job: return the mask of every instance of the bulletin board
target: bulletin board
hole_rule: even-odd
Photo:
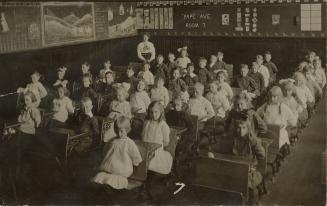
[[[159,35],[198,36],[224,36],[257,37],[291,37],[322,38],[326,36],[325,32],[326,28],[326,21],[325,4],[317,3],[291,3],[287,4],[226,4],[218,6],[196,5],[186,5],[175,6],[169,5],[156,7],[156,5],[152,6],[143,7],[143,26],[138,26],[142,29]],[[161,16],[151,10],[167,10],[173,13],[168,13],[170,27],[160,27],[160,25],[165,23],[165,17],[162,22],[161,24]],[[147,13],[151,17],[151,13],[154,13],[154,22],[151,18],[146,19]],[[151,25],[156,24],[156,21],[159,21],[159,27],[154,27]]]

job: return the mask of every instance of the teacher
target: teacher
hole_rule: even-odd
[[[149,63],[155,59],[155,48],[153,44],[149,40],[150,36],[149,33],[144,33],[143,36],[143,41],[138,44],[137,49],[137,53],[138,57],[141,61]]]

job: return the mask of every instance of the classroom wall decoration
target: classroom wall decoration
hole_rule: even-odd
[[[43,44],[44,46],[53,45],[60,45],[75,42],[80,42],[94,40],[95,38],[94,16],[94,12],[93,3],[79,2],[51,2],[47,3],[41,3],[42,24]]]
[[[124,37],[135,35],[137,35],[136,16],[137,16],[136,3],[134,2],[95,2],[95,13],[96,35],[97,39],[108,39]]]
[[[0,53],[12,52],[13,51],[31,49],[37,48],[41,46],[40,9],[39,3],[35,2],[0,2]]]

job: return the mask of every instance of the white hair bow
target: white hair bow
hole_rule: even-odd
[[[179,53],[183,51],[183,50],[187,50],[188,49],[187,46],[183,46],[185,47],[179,48],[177,50]]]
[[[279,84],[283,84],[289,82],[293,83],[296,81],[294,79],[286,78],[288,79],[283,79],[279,80]]]

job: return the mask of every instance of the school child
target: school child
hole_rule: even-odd
[[[313,66],[313,62],[316,57],[316,53],[313,51],[309,51],[306,56],[306,61],[308,64]]]
[[[69,82],[65,77],[67,70],[67,68],[65,67],[60,67],[59,69],[58,67],[57,74],[57,78],[55,82],[53,83],[53,87],[57,87],[62,86],[66,88],[68,88],[68,84]]]
[[[249,74],[249,69],[247,65],[245,64],[241,64],[240,73],[241,74],[236,77],[236,80],[234,84],[236,87],[241,88],[242,91],[247,91],[247,92],[255,94],[257,96],[261,95],[260,94],[259,88],[255,81],[250,77],[249,78],[248,72]]]
[[[198,77],[195,73],[194,75],[194,67],[193,63],[189,63],[187,66],[187,74],[182,78],[188,87],[189,88],[193,87],[195,84],[195,83],[199,81]]]
[[[299,128],[303,128],[305,125],[308,118],[308,114],[306,109],[304,109],[302,105],[301,106],[300,101],[295,91],[294,84],[294,80],[292,79],[284,79],[279,81],[280,84],[283,92],[283,96],[282,101],[284,103],[290,108],[294,115],[297,120]],[[298,137],[296,136],[298,135],[293,135],[292,139],[296,141]],[[292,134],[292,131],[288,132]]]
[[[305,67],[309,64],[305,61],[303,61],[299,63],[298,67],[295,72],[297,71],[302,72],[304,67]]]
[[[249,77],[253,79],[258,87],[258,88],[260,92],[260,96],[265,90],[265,81],[263,76],[259,71],[259,65],[255,62],[252,63],[252,68],[250,74],[249,72]]]
[[[146,63],[145,63],[143,67],[143,71],[140,71],[138,75],[139,80],[140,79],[144,79],[147,85],[150,86],[154,84],[154,77],[151,71],[150,70],[150,64]]]
[[[116,134],[118,134],[116,138],[106,144],[104,151],[104,156],[99,168],[99,171],[93,179],[92,177],[92,181],[96,183],[108,185],[114,189],[120,190],[121,189],[127,189],[128,183],[128,177],[132,175],[133,171],[133,166],[138,166],[142,162],[142,158],[139,150],[134,141],[130,139],[127,135],[131,131],[130,119],[122,116],[115,120],[114,125],[114,129]]]
[[[31,76],[32,83],[27,84],[26,88],[23,88],[19,87],[17,91],[19,93],[27,93],[25,92],[30,91],[35,95],[36,101],[32,103],[37,107],[40,105],[42,99],[48,95],[47,91],[43,85],[40,81],[41,76],[38,72],[34,72]]]
[[[35,135],[36,129],[40,124],[41,122],[41,115],[39,110],[36,106],[35,101],[36,103],[37,99],[34,93],[30,91],[26,91],[24,94],[24,107],[21,111],[19,116],[18,117],[18,122],[22,124],[19,126],[18,130],[27,136],[33,138],[33,135]]]
[[[168,86],[169,82],[170,71],[168,69],[167,65],[163,63],[164,59],[163,55],[159,54],[157,57],[157,64],[154,69],[155,78],[156,77],[160,77],[164,79],[165,81],[165,85]]]
[[[83,80],[84,76],[89,76],[89,77],[91,81],[92,84],[94,81],[93,76],[90,70],[90,64],[88,62],[84,62],[81,66],[81,70],[80,79],[82,82],[83,85]]]
[[[227,70],[226,64],[223,59],[224,57],[224,53],[220,51],[218,51],[217,53],[218,63],[217,61],[217,66],[218,70],[228,71]],[[227,71],[226,74],[228,75]]]
[[[263,176],[256,168],[257,162],[265,158],[265,150],[261,142],[251,131],[251,124],[248,119],[241,118],[235,122],[235,127],[233,138],[233,144],[231,153],[236,156],[240,156],[252,159],[253,161],[251,168],[249,172],[248,184],[249,190],[249,202],[254,203],[259,203],[259,192],[258,187],[263,180]]]
[[[148,113],[148,117],[144,124],[144,127],[142,133],[142,141],[160,144],[160,147],[155,151],[155,155],[151,160],[149,164],[149,170],[161,174],[169,174],[171,171],[173,160],[172,156],[169,152],[164,150],[164,147],[168,145],[170,141],[170,129],[165,121],[164,112],[164,107],[159,101],[155,101],[150,104]]]
[[[150,94],[151,101],[158,101],[166,108],[170,100],[169,98],[169,94],[168,90],[164,87],[164,79],[160,77],[157,77],[155,87],[154,87],[151,89]]]
[[[81,100],[81,111],[78,115],[78,132],[81,133],[86,133],[89,135],[88,136],[81,139],[78,144],[74,147],[75,151],[79,154],[81,154],[85,152],[94,145],[95,145],[99,144],[98,140],[100,139],[99,137],[100,133],[99,128],[99,124],[97,119],[93,114],[92,110],[93,108],[93,104],[91,98],[87,97],[83,97]]]
[[[145,117],[147,110],[151,102],[150,98],[147,92],[145,91],[146,87],[146,82],[143,80],[139,80],[137,87],[137,91],[133,94],[132,94],[130,98],[130,102],[131,110],[133,114],[139,114]]]
[[[122,76],[119,82],[125,82],[129,84],[130,84],[129,94],[131,94],[135,92],[138,81],[138,80],[134,75],[134,69],[132,67],[128,67],[126,71],[126,74]]]
[[[181,97],[183,101],[183,102],[187,103],[189,99],[188,88],[186,84],[180,77],[180,70],[177,68],[176,67],[173,71],[173,79],[171,80],[169,85],[170,99],[173,99],[177,97]]]
[[[226,73],[223,71],[219,71],[217,74],[217,81],[218,89],[222,91],[225,94],[229,101],[231,101],[234,96],[233,91],[229,84],[225,81],[226,79]]]
[[[212,105],[217,117],[222,120],[226,119],[225,118],[225,114],[230,110],[230,105],[228,100],[226,96],[223,92],[218,90],[218,87],[217,82],[213,82],[209,84],[210,91],[206,94],[206,98],[211,104]]]
[[[183,127],[186,127],[186,118],[187,104],[183,102],[182,98],[178,97],[177,97],[173,99],[171,106],[167,112],[166,114],[166,118],[168,125]]]
[[[108,72],[114,73],[113,72],[111,69],[111,62],[109,59],[105,61],[104,64],[104,68],[99,71],[99,73],[98,77],[100,81],[101,82],[106,83],[106,79],[105,74]]]
[[[83,85],[79,92],[78,92],[77,96],[77,100],[80,100],[84,98],[85,97],[87,97],[91,99],[93,103],[96,103],[97,101],[98,95],[91,87],[92,82],[91,77],[92,76],[86,75],[82,77]]]
[[[203,57],[202,56],[199,60],[199,67],[198,74],[199,82],[203,84],[204,85],[206,85],[211,82],[212,79],[211,74],[206,68],[207,62],[207,60]]]
[[[282,102],[282,96],[283,96],[281,88],[277,86],[273,86],[270,90],[269,93],[269,97],[268,102],[267,102],[260,107],[257,111],[258,115],[268,124],[279,125],[280,127],[279,138],[279,147],[282,151],[282,153],[284,156],[289,153],[289,147],[290,142],[288,133],[286,129],[288,126],[293,127],[297,126],[297,121],[296,117],[288,106]]]
[[[178,67],[176,61],[175,62],[175,57],[174,53],[170,53],[172,52],[168,53],[168,61],[167,66],[169,73],[169,77],[171,76],[171,72],[175,70],[174,69]]]
[[[109,111],[110,111],[108,118],[115,120],[119,117],[123,116],[130,119],[132,118],[131,108],[130,103],[126,100],[128,97],[128,90],[126,85],[122,84],[116,87],[116,99],[111,102]],[[104,142],[108,142],[111,139],[117,135],[114,133],[114,129],[115,128],[111,127],[105,132],[104,137]]]
[[[302,71],[303,75],[304,74],[306,81],[306,85],[309,89],[313,95],[316,103],[319,99],[320,99],[322,94],[322,90],[318,83],[317,82],[315,78],[312,74],[312,70],[307,65]]]
[[[272,57],[271,53],[268,51],[266,51],[264,56],[265,60],[264,66],[268,68],[270,79],[269,78],[269,83],[271,84],[275,82],[277,77],[278,69],[274,62],[271,61]]]
[[[215,113],[213,107],[209,101],[205,98],[203,97],[204,87],[201,83],[197,82],[194,86],[194,95],[193,93],[188,103],[188,107],[187,112],[189,114],[198,116],[200,122],[201,121],[205,121],[210,119],[215,116]]]
[[[114,73],[109,71],[104,74],[104,83],[103,81],[99,83],[99,86],[97,92],[103,95],[108,95],[113,94],[114,91],[113,86],[115,82],[115,77]]]
[[[68,117],[69,114],[73,114],[74,112],[74,108],[72,102],[72,101],[67,95],[68,91],[65,87],[61,86],[57,87],[58,97],[53,100],[53,105],[55,113],[52,118],[53,119],[59,122],[64,124],[67,121]]]
[[[263,56],[261,55],[257,55],[256,58],[256,62],[258,65],[258,72],[261,73],[264,79],[264,87],[267,88],[268,88],[269,84],[270,76],[269,71],[267,67],[263,65]]]
[[[218,63],[217,64],[218,60],[218,59],[216,55],[210,55],[210,62],[207,66],[208,71],[213,75],[216,76],[216,75],[219,70]]]
[[[186,69],[189,63],[191,63],[191,61],[189,57],[188,56],[187,48],[188,49],[185,45],[184,47],[180,48],[177,50],[180,54],[180,58],[179,56],[176,61],[177,66],[183,68],[181,69]]]
[[[295,72],[294,74],[295,86],[294,84],[296,94],[299,99],[299,101],[301,105],[304,109],[308,109],[308,112],[310,118],[311,113],[310,113],[314,103],[314,96],[306,85],[306,81],[304,75],[300,72]]]
[[[321,66],[321,60],[317,58],[313,60],[313,67],[314,65],[313,75],[315,78],[317,82],[322,89],[325,87],[326,83],[326,74],[324,70]]]
[[[225,132],[228,134],[232,134],[232,131],[234,131],[234,128],[233,128],[235,120],[239,118],[240,117],[244,117],[248,119],[251,124],[251,127],[253,131],[256,136],[264,137],[266,135],[267,131],[267,125],[263,120],[257,113],[253,108],[251,101],[247,97],[244,93],[240,93],[235,97],[233,107],[229,113],[226,119],[225,124]]]
[[[150,35],[148,32],[146,32],[142,35],[143,37],[143,41],[137,45],[137,53],[139,60],[146,63],[150,63],[154,60],[156,55],[156,51],[153,43],[149,41]]]

